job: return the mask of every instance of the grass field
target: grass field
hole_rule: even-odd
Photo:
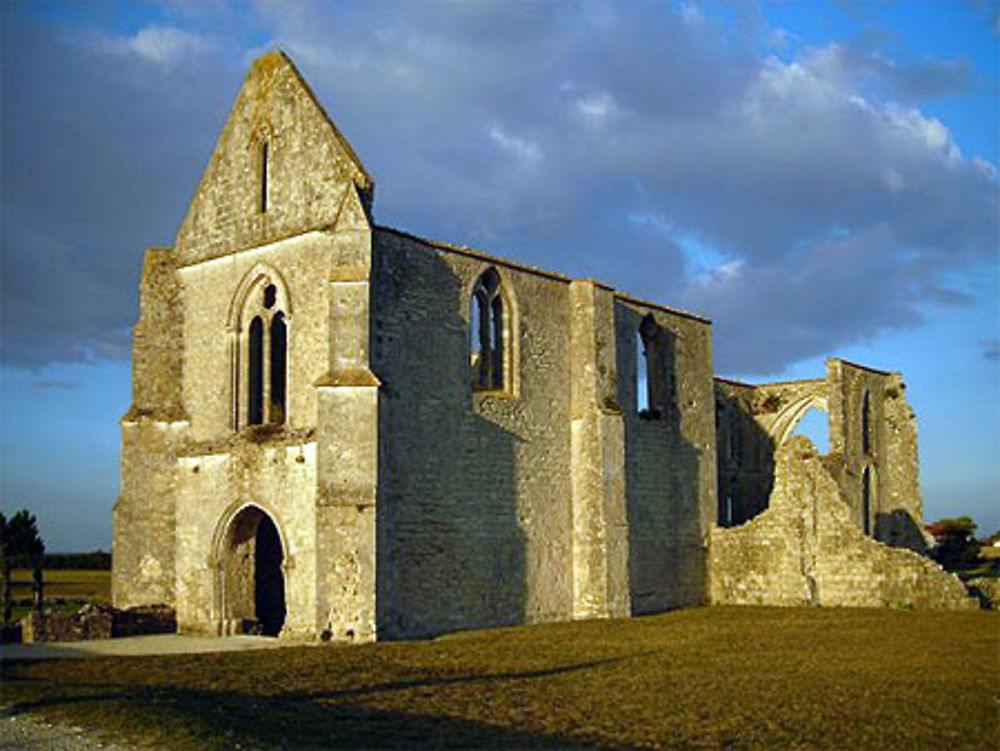
[[[85,570],[69,569],[67,570],[47,570],[43,571],[44,583],[44,593],[46,597],[105,603],[110,602],[110,570]],[[32,580],[32,573],[30,569],[13,569],[12,574],[12,596],[16,598],[30,598],[32,594],[31,584]]]
[[[110,603],[110,570],[89,570],[67,569],[65,570],[44,570],[44,595],[47,607],[57,610],[75,611],[87,603]],[[11,593],[15,605],[12,611],[12,617],[15,622],[32,609],[32,572],[29,568],[12,570]]]
[[[85,728],[104,738],[164,748],[297,748],[489,746],[526,747],[607,746],[613,747],[995,749],[999,733],[997,696],[1000,671],[1000,614],[988,612],[933,612],[833,609],[706,608],[628,620],[559,624],[462,633],[430,641],[354,646],[306,646],[258,652],[4,664],[3,698],[14,710]]]

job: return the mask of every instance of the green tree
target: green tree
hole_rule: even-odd
[[[33,571],[33,587],[35,608],[40,610],[43,598],[43,580],[42,567],[44,558],[45,546],[38,531],[36,518],[25,508],[15,513],[10,519],[5,519],[0,513],[0,551],[2,551],[3,585],[3,623],[6,628],[10,623],[12,605],[10,591],[11,570],[17,565],[30,566]]]
[[[979,544],[975,539],[976,523],[968,516],[941,519],[928,525],[928,529],[935,538],[936,544],[931,557],[948,570],[965,567],[975,562],[979,555]]]

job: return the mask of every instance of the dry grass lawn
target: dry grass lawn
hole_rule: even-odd
[[[46,598],[54,598],[101,603],[110,603],[110,570],[89,570],[67,569],[65,570],[45,570],[43,574],[44,580],[44,594]],[[12,574],[12,594],[15,598],[30,597],[32,593],[32,573],[30,569],[13,569]]]
[[[3,698],[13,712],[29,712],[91,730],[98,737],[158,748],[288,748],[561,747],[986,749],[997,748],[1000,663],[1000,614],[988,612],[930,612],[834,609],[706,608],[628,620],[559,624],[462,633],[430,641],[356,646],[306,646],[256,652],[162,657],[89,659],[3,665]]]

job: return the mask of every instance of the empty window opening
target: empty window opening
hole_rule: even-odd
[[[805,414],[795,427],[792,435],[801,435],[810,439],[820,454],[829,454],[829,432],[828,415],[813,406]]]
[[[641,414],[648,413],[650,408],[649,395],[649,385],[648,362],[646,348],[641,332],[636,331],[636,379],[637,411]]]
[[[864,534],[871,535],[871,475],[870,468],[866,467],[863,472],[862,477],[862,526]]]
[[[507,337],[505,328],[506,314],[499,276],[495,269],[485,271],[475,285],[472,297],[470,357],[473,387],[478,390],[502,390],[505,386]]]
[[[269,310],[275,306],[277,291],[275,285],[269,284],[264,288],[263,301],[264,308]]]
[[[660,327],[651,313],[647,314],[642,320],[639,326],[638,356],[640,366],[644,367],[646,403],[645,410],[640,405],[639,410],[644,416],[656,419],[667,416],[674,401],[674,381],[673,377],[671,335],[669,331]]]
[[[259,213],[265,213],[268,209],[268,192],[269,170],[269,144],[267,140],[263,140],[260,147],[259,184]]]
[[[251,425],[261,424],[263,420],[263,388],[264,384],[263,371],[263,323],[259,317],[254,317],[250,325],[249,330],[247,373],[247,396],[248,400],[247,415],[247,423]]]
[[[270,331],[270,406],[268,421],[279,425],[285,421],[286,381],[286,356],[287,332],[283,314],[278,312],[272,320]]]
[[[870,393],[866,390],[863,396],[861,414],[861,427],[862,449],[864,454],[870,454],[872,442],[871,437],[871,414]]]

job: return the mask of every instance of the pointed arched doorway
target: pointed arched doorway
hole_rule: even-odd
[[[285,553],[281,535],[272,517],[258,506],[249,505],[241,508],[231,519],[222,536],[218,559],[218,587],[222,620],[222,634],[233,634],[253,632],[276,637],[283,627],[286,614],[284,568]]]

